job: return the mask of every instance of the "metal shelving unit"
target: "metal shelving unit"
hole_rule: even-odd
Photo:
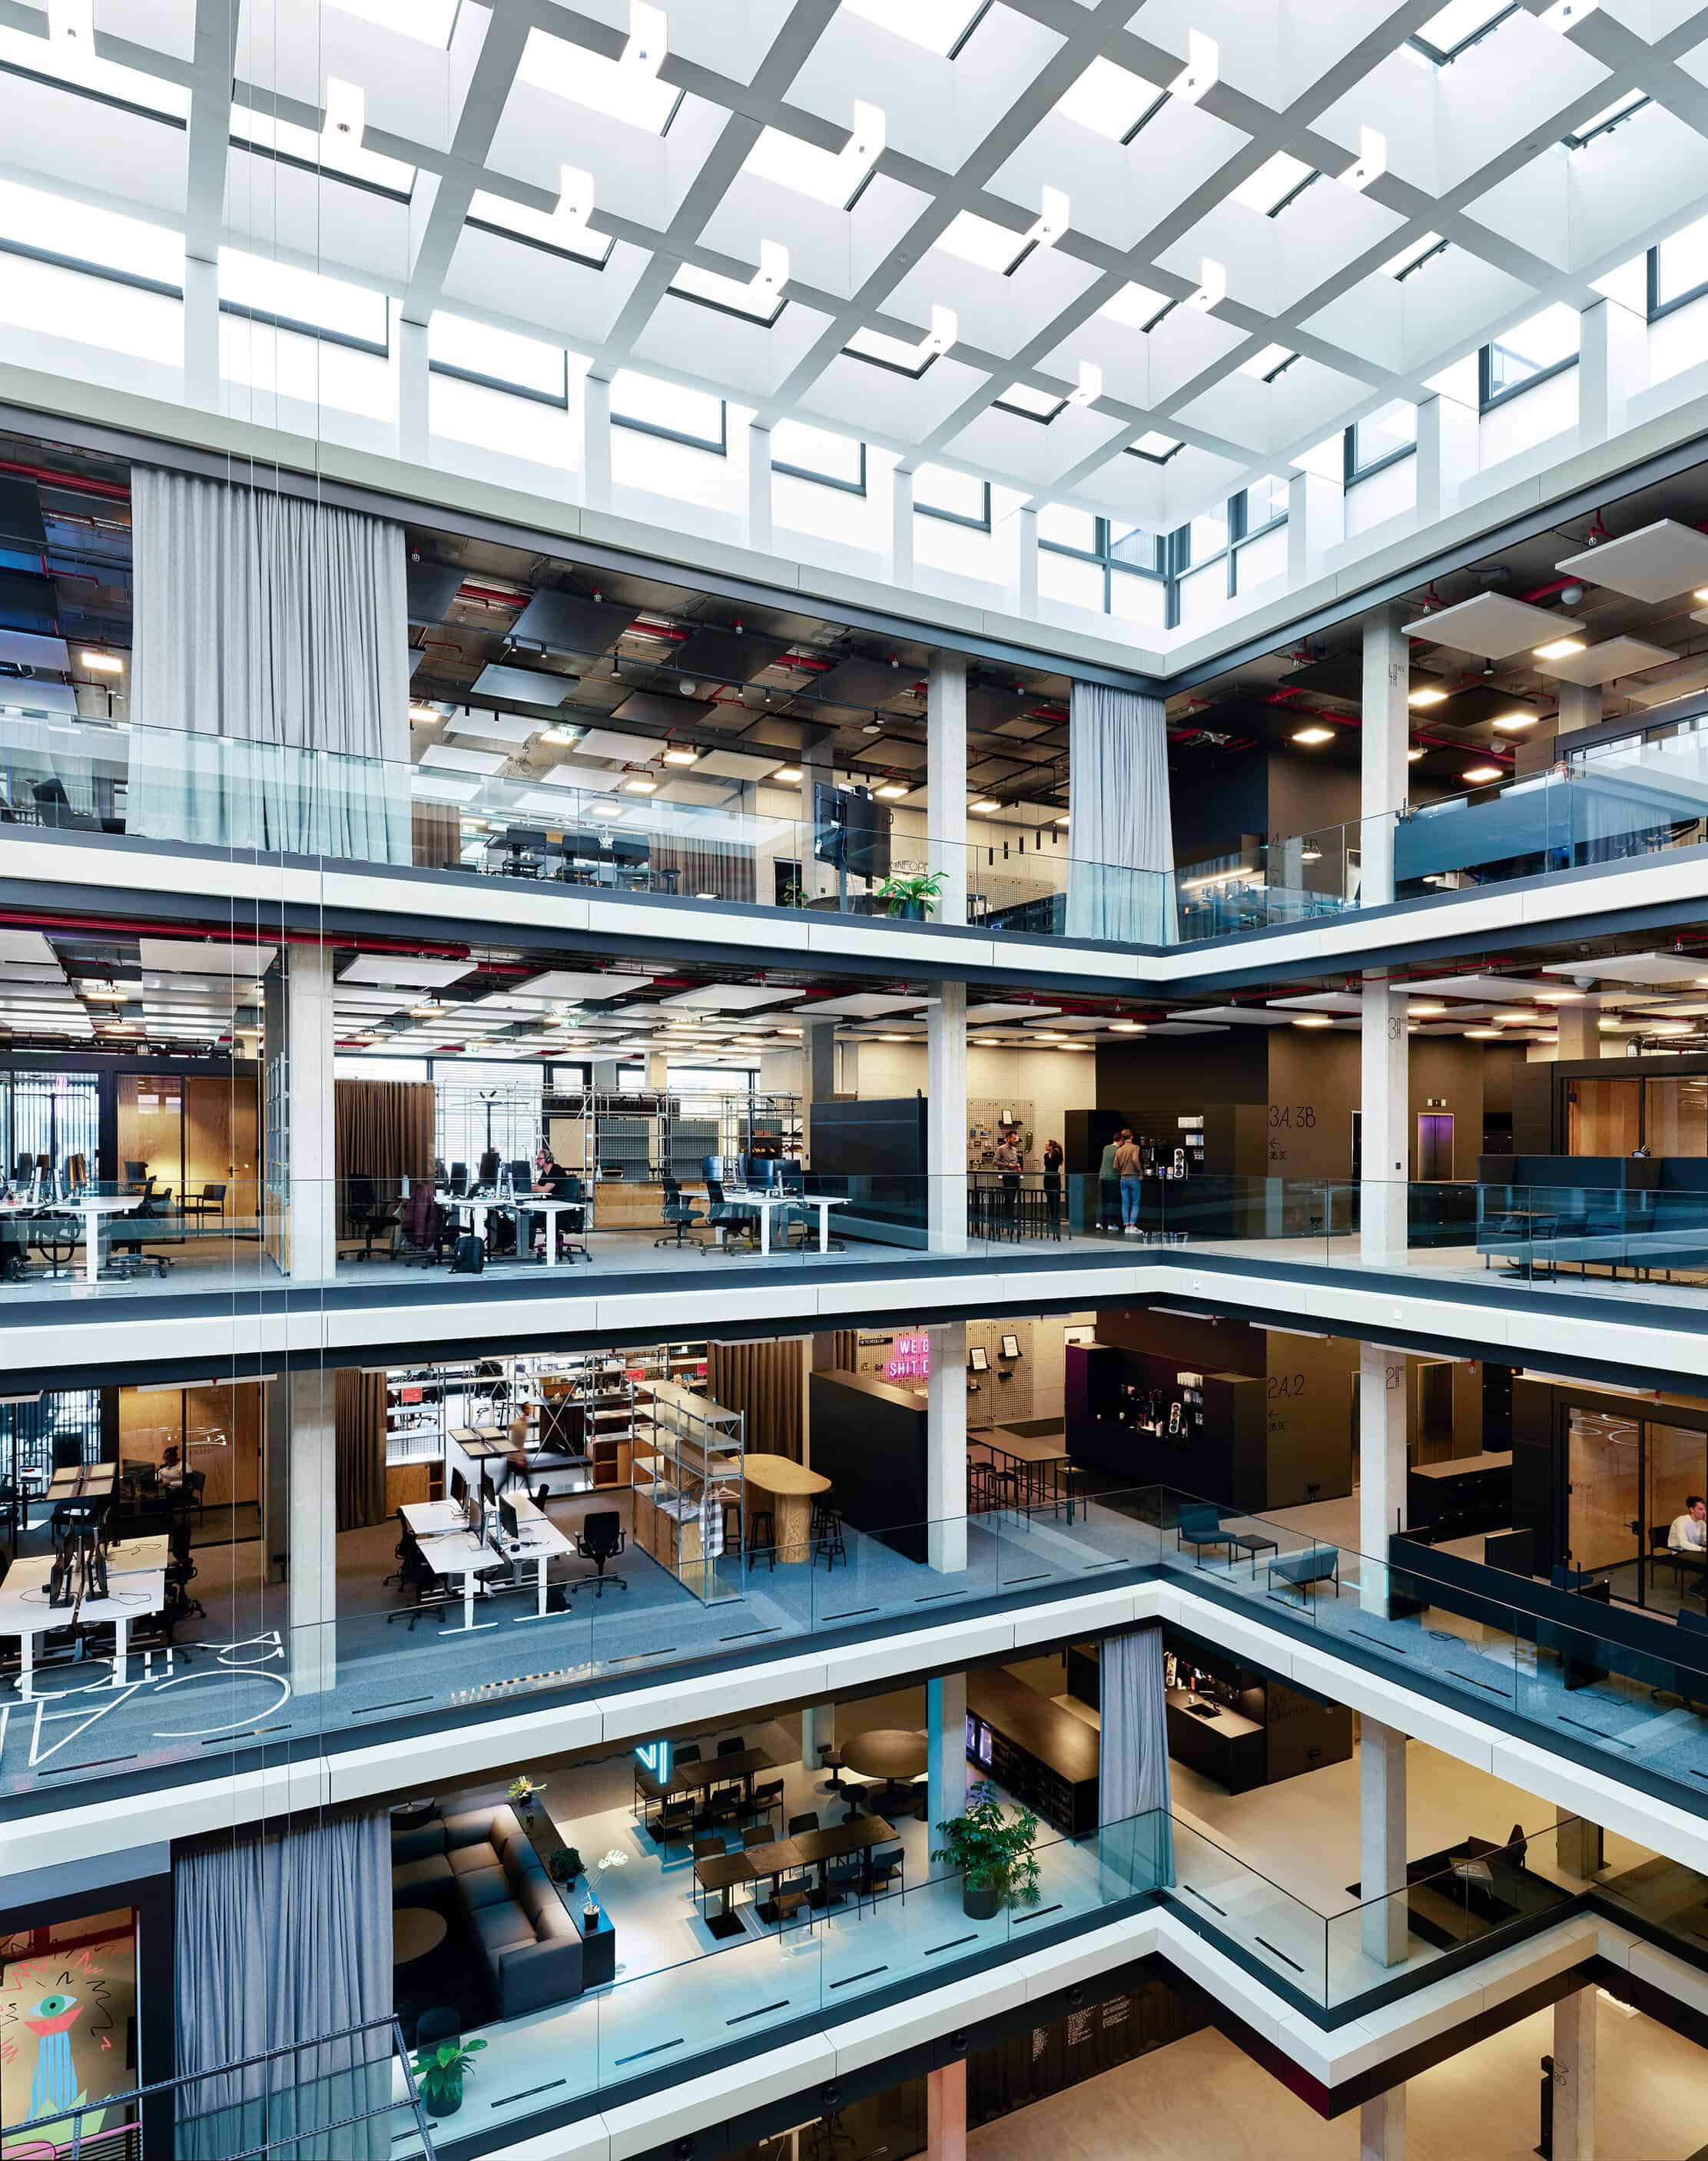
[[[675,1381],[659,1378],[637,1383],[639,1402],[633,1464],[633,1539],[705,1603],[737,1592],[721,1591],[719,1566],[726,1523],[734,1525],[728,1550],[738,1558],[745,1530],[745,1417]],[[702,1507],[709,1487],[712,1490],[712,1514]],[[714,1523],[708,1542],[706,1525]]]

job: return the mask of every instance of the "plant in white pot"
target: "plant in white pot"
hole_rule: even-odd
[[[1038,1861],[1033,1850],[1039,1828],[1038,1818],[1020,1807],[1009,1816],[990,1783],[981,1782],[971,1787],[964,1814],[938,1824],[945,1844],[932,1851],[931,1861],[945,1862],[963,1878],[963,1909],[969,1919],[992,1919],[1002,1908],[1036,1903],[1040,1895]]]
[[[601,1925],[601,1907],[596,1895],[596,1887],[605,1872],[627,1866],[628,1856],[622,1850],[614,1847],[600,1858],[596,1865],[596,1873],[590,1872],[584,1905],[584,1929],[589,1932],[596,1930]]]

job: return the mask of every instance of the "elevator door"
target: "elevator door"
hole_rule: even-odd
[[[1450,1179],[1453,1174],[1453,1117],[1451,1113],[1428,1112],[1418,1116],[1417,1157],[1419,1181],[1442,1181]]]

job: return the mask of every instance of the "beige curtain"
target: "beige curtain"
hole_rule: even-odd
[[[383,1201],[399,1196],[402,1180],[430,1178],[435,1158],[435,1090],[430,1083],[339,1079],[335,1084],[336,1165],[341,1215],[347,1216],[351,1179],[367,1177],[376,1181],[376,1199]]]
[[[383,1372],[367,1373],[351,1367],[337,1370],[335,1400],[336,1471],[336,1530],[344,1532],[381,1523],[388,1516],[386,1461],[386,1383]]]
[[[712,1402],[746,1414],[745,1440],[747,1450],[778,1455],[796,1461],[803,1460],[803,1343],[798,1340],[710,1344],[708,1354],[707,1393]]]
[[[752,903],[757,898],[755,857],[752,846],[746,842],[653,838],[648,864],[656,882],[661,873],[677,872],[677,893],[690,899],[700,894],[711,894],[722,900]]]
[[[854,1372],[857,1367],[857,1331],[851,1329],[839,1329],[833,1331],[834,1351],[834,1367],[836,1371]]]

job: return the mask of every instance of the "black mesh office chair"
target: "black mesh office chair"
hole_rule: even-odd
[[[664,1222],[673,1226],[674,1235],[654,1238],[654,1247],[670,1246],[680,1251],[686,1245],[703,1255],[707,1249],[697,1240],[687,1236],[691,1226],[706,1220],[703,1211],[697,1210],[685,1197],[679,1180],[667,1177],[663,1180],[664,1195],[662,1211]]]
[[[721,1234],[716,1250],[728,1253],[756,1247],[758,1239],[758,1218],[750,1211],[732,1206],[726,1199],[723,1185],[718,1179],[707,1179],[707,1207],[706,1220],[708,1227]]]
[[[586,1516],[575,1541],[577,1555],[595,1564],[596,1576],[576,1582],[572,1587],[575,1591],[591,1586],[601,1598],[607,1582],[627,1591],[627,1579],[619,1572],[607,1573],[607,1564],[626,1550],[626,1537],[617,1510],[594,1512]]]

